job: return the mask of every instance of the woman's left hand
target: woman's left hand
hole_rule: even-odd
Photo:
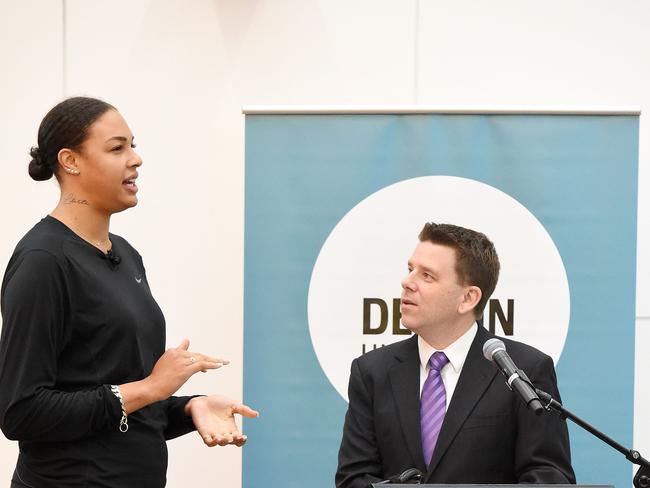
[[[202,397],[193,397],[186,405],[185,410],[186,414],[191,416],[195,426],[204,443],[210,447],[217,445],[223,446],[231,444],[241,447],[246,441],[247,437],[241,433],[235,421],[234,414],[238,414],[250,418],[259,416],[258,412],[243,404],[237,402],[227,397],[219,395],[213,395]]]

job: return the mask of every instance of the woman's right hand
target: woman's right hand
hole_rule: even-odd
[[[200,371],[206,372],[211,369],[217,369],[230,363],[225,359],[213,357],[198,353],[189,351],[189,339],[184,339],[178,347],[168,349],[158,360],[155,365],[151,374],[145,380],[149,385],[153,393],[157,400],[165,400],[174,394],[191,376]]]

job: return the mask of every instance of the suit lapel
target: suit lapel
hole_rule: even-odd
[[[483,357],[482,348],[486,340],[491,336],[483,327],[479,326],[476,336],[471,346],[464,364],[450,403],[436,444],[425,480],[430,478],[447,450],[458,433],[463,424],[487,389],[489,385],[498,371],[492,364]],[[418,440],[422,437],[418,431]]]
[[[396,354],[397,363],[389,371],[389,375],[392,391],[398,414],[398,418],[407,443],[407,447],[416,467],[423,472],[427,471],[423,458],[422,450],[419,413],[420,391],[420,367],[416,334],[411,339],[404,342],[404,348]]]

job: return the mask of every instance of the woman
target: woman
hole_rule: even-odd
[[[8,438],[20,441],[20,452],[11,487],[164,487],[167,461],[166,440],[197,429],[206,445],[243,445],[247,438],[238,431],[233,414],[255,417],[258,413],[223,396],[189,397],[171,396],[195,373],[219,368],[228,361],[190,351],[187,339],[178,347],[165,351],[165,320],[149,289],[141,256],[125,239],[108,232],[111,215],[137,205],[137,171],[143,162],[134,150],[133,135],[119,112],[106,102],[78,96],[59,103],[44,118],[38,132],[38,147],[32,148],[28,174],[37,181],[57,177],[62,195],[56,208],[29,231],[18,244],[5,273],[1,291],[3,325],[0,340],[0,426]]]

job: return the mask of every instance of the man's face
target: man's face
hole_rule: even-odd
[[[425,241],[418,244],[408,263],[408,273],[401,283],[403,289],[401,296],[401,320],[405,327],[416,333],[442,331],[444,326],[452,326],[456,324],[462,314],[460,308],[468,287],[461,285],[455,269],[456,263],[456,251],[450,247]]]

